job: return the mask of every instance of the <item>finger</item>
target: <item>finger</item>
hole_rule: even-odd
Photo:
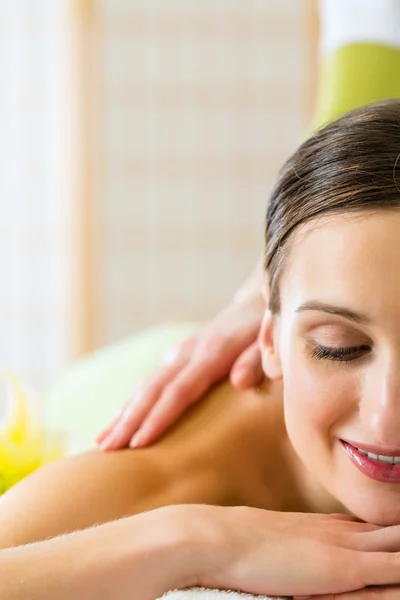
[[[243,331],[222,335],[215,333],[209,334],[199,341],[199,343],[194,353],[193,358],[195,362],[207,362],[210,364],[222,365],[226,375],[235,362],[244,351],[255,341],[256,337],[253,332]]]
[[[396,586],[394,587],[370,587],[355,591],[338,594],[320,595],[303,597],[304,599],[321,600],[396,600],[400,597],[400,587]],[[301,597],[293,597],[299,600]]]
[[[372,531],[379,530],[383,529],[382,526],[377,525],[366,522],[361,519],[350,514],[338,513],[329,513],[331,514],[322,515],[320,516],[332,524],[335,524],[339,521],[341,521],[340,528],[335,528],[340,531],[350,530],[354,530],[357,532],[367,532]]]
[[[357,550],[365,552],[400,552],[400,526],[392,526],[359,533],[353,533],[347,534],[352,541],[353,547]],[[400,581],[400,574],[399,576],[399,583]]]
[[[214,383],[225,376],[225,370],[221,370],[211,369],[209,364],[201,363],[189,364],[176,378],[172,383],[165,388],[160,398],[149,413],[142,425],[131,441],[132,446],[137,447],[147,446],[162,436]]]
[[[365,523],[360,519],[352,515],[343,513],[330,513],[325,516],[329,519],[337,520],[346,521],[353,523]],[[374,526],[372,527],[379,528],[379,526],[378,526]]]
[[[197,336],[194,335],[179,342],[171,347],[167,352],[162,363],[167,364],[186,364],[190,358],[192,354],[196,344],[198,340]]]
[[[371,524],[367,523],[355,522],[348,521],[340,524],[337,528],[336,533],[339,535],[349,536],[350,535],[355,536],[372,532],[379,530],[381,527]],[[354,544],[352,544],[351,548],[355,548]],[[370,549],[373,551],[373,548]]]
[[[97,436],[96,440],[97,444],[101,446],[102,442],[109,436],[111,432],[115,429],[119,422],[123,417],[124,413],[128,406],[132,402],[132,398],[129,401],[124,403],[124,404],[116,416],[106,428]],[[140,384],[137,389],[137,393],[138,392],[142,384]]]
[[[132,399],[126,403],[124,408],[113,422],[99,437],[99,441],[101,449],[106,450],[115,450],[126,446],[133,435],[137,430],[150,410],[157,400],[161,393],[163,388],[170,382],[189,360],[194,346],[196,342],[195,336],[191,336],[172,347],[168,352],[164,360],[164,366],[161,366],[157,371],[138,387]]]
[[[400,552],[358,552],[354,558],[356,562],[352,565],[355,570],[358,584],[353,587],[359,589],[369,586],[381,586],[399,584],[400,580]]]
[[[212,336],[203,341],[199,346],[195,359],[191,360],[186,366],[165,389],[157,403],[154,403],[151,412],[147,414],[146,419],[131,441],[132,447],[142,447],[153,442],[166,432],[169,427],[176,422],[189,407],[193,404],[214,384],[228,375],[230,367],[242,349],[242,343],[235,338]]]
[[[241,349],[242,345],[236,339],[230,344],[230,338],[226,337],[211,336],[198,345],[199,349],[197,353],[198,358],[190,362],[196,342],[190,339],[186,345],[181,345],[181,351],[175,356],[173,361],[168,364],[154,377],[150,379],[141,393],[134,396],[118,422],[108,436],[102,441],[101,448],[108,450],[116,450],[124,447],[130,442],[131,447],[142,447],[154,441],[163,434],[172,423],[216,381],[226,375]],[[140,428],[154,406],[157,410],[154,417],[150,416],[145,429],[139,432]],[[160,398],[165,387],[169,387],[165,398]],[[187,363],[187,370],[183,367]]]
[[[138,404],[140,401],[139,397],[144,395],[144,388],[148,386],[149,397],[152,391],[150,388],[152,382],[156,385],[165,385],[188,360],[195,342],[194,336],[193,336],[172,347],[167,353],[164,359],[164,367],[160,367],[161,370],[157,371],[155,376],[153,375],[138,387],[133,396],[129,401],[125,403],[122,409],[109,425],[97,436],[96,441],[100,445],[104,442],[105,449],[109,449],[108,444],[105,440],[110,436],[109,442],[111,443],[111,432],[116,429],[118,424],[124,416],[129,414],[130,409],[136,401]]]
[[[219,363],[204,359],[189,363],[170,385],[165,388],[160,398],[146,418],[143,424],[131,442],[134,447],[141,447],[152,443],[168,430],[212,385],[227,375],[227,364],[225,360]]]
[[[144,446],[154,441],[163,434],[170,425],[177,420],[190,405],[197,401],[206,390],[213,384],[227,375],[232,365],[246,345],[250,343],[256,334],[247,328],[240,335],[236,334],[232,336],[214,334],[206,335],[202,338],[189,338],[177,358],[173,357],[171,365],[173,376],[166,378],[163,385],[169,387],[165,397],[161,397],[161,389],[156,389],[152,394],[149,390],[142,402],[136,400],[134,413],[128,409],[128,418],[124,412],[125,417],[118,422],[111,433],[101,442],[105,449],[116,449],[124,447],[127,443],[128,432],[130,432],[132,447]],[[181,373],[182,365],[186,360],[188,370]],[[155,413],[151,413],[153,406]]]
[[[236,361],[231,370],[230,379],[233,385],[236,387],[244,389],[258,385],[263,380],[264,376],[262,367],[261,354],[257,340],[255,341],[242,353]]]
[[[144,447],[150,445],[159,439],[163,435],[177,422],[194,402],[187,402],[177,401],[174,396],[167,396],[165,399],[161,397],[141,426],[129,442],[130,447],[135,448]]]
[[[120,418],[122,413],[122,409],[120,412],[104,430],[97,436],[96,440],[97,444],[101,444],[104,439],[108,436],[116,425]]]
[[[140,385],[134,394],[133,398],[128,402],[106,437],[102,439],[100,446],[102,450],[114,450],[126,447],[134,434],[138,429],[162,393],[163,389],[172,381],[182,367],[182,363],[185,359],[183,356],[179,361],[177,360],[160,368],[157,373],[146,380]]]

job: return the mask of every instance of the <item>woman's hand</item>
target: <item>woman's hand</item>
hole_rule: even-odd
[[[364,590],[368,586],[385,586],[399,584],[398,588],[382,588],[376,598],[391,600],[399,597],[400,580],[400,526],[382,528],[374,525],[362,523],[346,515],[324,515],[274,512],[250,508],[195,507],[193,511],[204,515],[204,522],[200,526],[204,536],[209,528],[209,523],[213,524],[218,534],[204,551],[208,554],[209,569],[199,574],[195,584],[218,589],[235,589],[255,594],[285,596],[314,596],[339,600],[362,600],[375,598],[371,590]]]
[[[134,596],[146,600],[152,600],[172,589],[182,589],[197,585],[218,589],[234,589],[262,595],[313,596],[330,593],[331,600],[393,600],[398,597],[399,588],[380,588],[376,591],[362,589],[368,586],[387,586],[400,583],[400,526],[383,528],[355,521],[345,516],[280,513],[249,508],[230,508],[199,505],[165,507],[35,544],[0,550],[1,598],[29,598],[35,600],[70,599],[83,600],[88,598],[126,600]]]
[[[302,600],[325,600],[398,600],[400,597],[400,586],[391,586],[389,587],[370,587],[359,591],[340,594],[334,594],[302,597]],[[297,599],[300,600],[301,596]]]
[[[232,303],[226,308],[209,324],[197,334],[175,347],[163,365],[139,387],[116,419],[99,436],[97,440],[103,450],[114,450],[129,446],[134,447],[145,446],[157,440],[167,429],[173,425],[190,406],[197,402],[211,386],[229,375],[232,382],[236,387],[246,388],[259,384],[263,378],[260,353],[258,348],[257,339],[265,306],[261,293],[261,267],[239,291]]]

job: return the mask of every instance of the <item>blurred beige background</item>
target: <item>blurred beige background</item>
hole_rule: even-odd
[[[1,361],[42,387],[77,355],[129,335],[146,326],[170,319],[205,320],[227,303],[262,251],[264,216],[267,198],[281,164],[305,133],[310,112],[315,64],[315,8],[312,0],[46,0],[18,0],[0,5],[1,94],[2,164],[0,175],[2,216],[0,220],[2,288],[0,293]]]

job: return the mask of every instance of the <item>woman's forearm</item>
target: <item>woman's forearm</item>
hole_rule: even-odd
[[[187,531],[175,517],[178,512],[172,507],[153,511],[35,544],[0,550],[0,600],[21,600],[27,598],[31,600],[92,600],[105,600],[111,598],[115,600],[131,600],[136,597],[142,600],[153,600],[170,589],[186,587],[194,583],[193,566],[199,567],[195,544],[189,541]]]

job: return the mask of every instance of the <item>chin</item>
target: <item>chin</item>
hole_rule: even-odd
[[[377,500],[373,496],[366,501],[367,492],[364,489],[358,498],[343,499],[343,503],[351,514],[365,522],[380,526],[400,525],[400,496],[397,501],[392,497],[398,494],[394,494],[385,501],[384,498]]]

